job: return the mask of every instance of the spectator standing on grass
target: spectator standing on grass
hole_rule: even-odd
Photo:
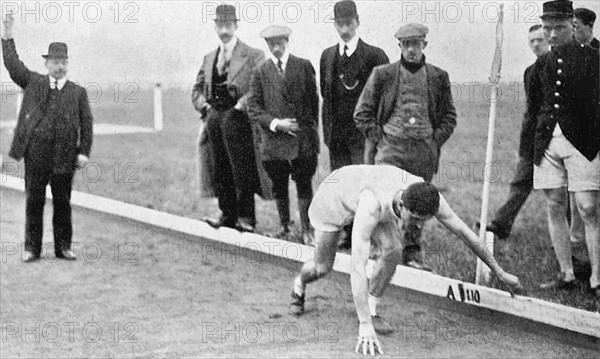
[[[519,279],[503,270],[486,247],[480,245],[478,237],[455,213],[433,185],[395,166],[383,165],[369,166],[365,165],[345,166],[327,177],[321,184],[314,196],[309,212],[311,222],[315,229],[315,245],[314,258],[304,263],[300,273],[294,280],[289,311],[292,315],[304,314],[306,285],[324,277],[332,268],[335,261],[338,238],[343,227],[349,222],[353,222],[352,246],[350,275],[353,297],[359,321],[359,334],[355,349],[358,353],[362,345],[362,353],[374,355],[376,351],[383,354],[376,332],[384,334],[393,332],[393,328],[377,314],[377,304],[395,271],[404,243],[399,229],[405,230],[408,225],[420,226],[434,216],[465,243],[473,252],[487,264],[500,280],[511,286],[520,287]],[[372,247],[377,248],[382,252],[375,264],[371,279],[367,279],[366,268]]]
[[[260,160],[255,152],[258,140],[246,112],[248,94],[252,70],[265,59],[264,54],[261,50],[250,47],[237,38],[235,31],[239,28],[234,5],[221,4],[216,8],[215,29],[221,41],[218,48],[205,56],[192,93],[192,101],[196,109],[200,112],[205,123],[205,127],[200,139],[200,149],[209,150],[199,156],[201,160],[205,160],[212,165],[200,168],[210,168],[213,172],[208,174],[208,183],[213,183],[219,206],[222,213],[219,218],[203,218],[210,226],[217,228],[223,226],[253,233],[256,223],[254,193],[265,195],[259,175]]]
[[[595,36],[594,38],[593,29],[596,18],[596,14],[592,11],[588,9],[584,8],[579,8],[574,10],[575,37],[578,42],[583,44],[588,45],[596,49],[600,49],[600,41]]]
[[[486,227],[488,231],[492,232],[500,239],[505,239],[509,236],[517,215],[533,189],[533,174],[534,168],[533,161],[534,143],[529,140],[536,129],[532,126],[535,122],[525,113],[522,124],[519,149],[519,160],[516,166],[514,177],[510,185],[508,197],[503,205],[498,209],[493,220]],[[541,23],[530,27],[528,35],[529,46],[537,58],[550,51],[550,47],[545,37]],[[572,211],[571,237],[571,241],[576,244],[585,241],[585,228],[574,201],[574,196],[570,196],[574,202],[570,207]],[[589,263],[578,259],[574,255],[575,273],[589,277]],[[531,90],[531,73],[534,66],[533,64],[525,70],[524,77],[525,94],[527,99]]]
[[[67,79],[68,65],[68,54],[67,45],[63,43],[50,43],[47,55],[42,55],[49,75],[44,75],[30,71],[19,59],[13,37],[14,17],[8,13],[5,20],[2,41],[4,63],[13,81],[24,90],[23,100],[9,156],[19,161],[24,158],[25,168],[26,221],[23,262],[32,262],[40,259],[42,248],[44,207],[46,200],[46,186],[50,184],[53,197],[53,228],[55,256],[60,259],[71,260],[77,259],[71,248],[73,232],[72,227],[72,212],[70,202],[74,172],[88,163],[93,139],[93,121],[86,90]]]
[[[600,89],[600,53],[591,47],[576,42],[574,38],[574,26],[572,2],[559,0],[544,3],[542,21],[545,36],[551,46],[551,50],[536,61],[531,74],[531,89],[527,101],[527,112],[533,122],[534,133],[529,135],[528,142],[534,143],[534,188],[544,190],[547,205],[550,236],[561,270],[556,280],[542,284],[544,288],[554,287],[564,289],[573,288],[575,281],[568,227],[565,214],[567,199],[565,188],[575,196],[576,205],[585,225],[585,237],[591,264],[590,288],[595,297],[600,299],[600,240],[598,204],[598,192],[600,188]]]
[[[273,184],[273,190],[282,229],[276,236],[281,237],[289,233],[290,216],[289,185],[290,174],[296,183],[299,213],[304,244],[312,244],[313,236],[308,215],[308,210],[313,196],[312,179],[317,167],[319,147],[318,124],[318,110],[319,102],[314,69],[310,61],[292,55],[287,48],[291,31],[289,27],[273,25],[262,31],[260,36],[265,39],[270,51],[269,59],[256,68],[252,76],[248,110],[250,118],[261,126],[261,153],[263,165]]]
[[[441,147],[451,135],[456,125],[456,111],[453,104],[449,77],[447,72],[426,62],[426,58],[423,52],[427,45],[426,36],[429,28],[420,24],[407,24],[400,27],[395,36],[398,40],[402,53],[400,61],[374,69],[358,101],[353,118],[357,126],[377,149],[374,163],[394,165],[430,182],[437,171]],[[407,241],[403,258],[404,264],[420,269],[432,270],[421,261],[421,228],[416,227],[406,231]]]

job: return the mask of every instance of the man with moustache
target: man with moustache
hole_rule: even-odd
[[[374,67],[389,63],[389,59],[382,49],[366,44],[357,33],[360,23],[355,2],[348,0],[343,0],[334,5],[334,26],[340,38],[339,43],[323,51],[320,61],[320,86],[323,99],[322,110],[322,119],[324,139],[330,154],[330,167],[332,171],[348,165],[365,163],[365,140],[363,135],[356,127],[353,120],[353,112],[359,97]]]
[[[210,226],[217,228],[223,226],[237,229],[241,231],[253,232],[256,222],[255,214],[254,193],[262,194],[255,152],[255,139],[253,129],[245,112],[252,70],[265,59],[262,51],[251,47],[239,40],[235,34],[238,24],[234,6],[223,4],[216,8],[215,29],[221,41],[218,49],[209,53],[205,57],[192,93],[192,102],[207,125],[200,140],[200,147],[208,141],[209,155],[213,170],[211,178],[222,214],[220,218],[203,218]]]
[[[308,210],[313,196],[312,179],[317,167],[319,147],[318,124],[318,110],[319,102],[314,69],[309,60],[299,58],[289,53],[287,48],[291,29],[285,26],[272,25],[261,32],[260,36],[266,40],[270,51],[269,59],[261,64],[254,72],[252,77],[248,112],[251,119],[259,124],[261,131],[261,154],[263,165],[273,184],[273,190],[281,225],[281,231],[275,235],[281,237],[290,232],[289,176],[292,176],[296,184],[303,243],[308,245],[313,243],[313,236],[308,214]]]
[[[596,49],[600,49],[600,41],[595,36],[594,38],[593,29],[596,18],[596,14],[592,11],[588,9],[584,8],[579,8],[574,10],[574,15],[575,33],[575,37],[578,42],[583,44],[588,45]]]
[[[51,43],[47,55],[43,55],[49,75],[43,75],[29,70],[19,59],[13,37],[14,17],[7,13],[2,40],[2,46],[5,65],[13,81],[22,88],[24,93],[23,100],[9,155],[18,161],[24,158],[25,166],[26,220],[25,237],[25,247],[22,260],[27,263],[36,261],[41,257],[43,232],[43,215],[46,198],[46,186],[50,184],[53,197],[53,222],[54,250],[57,258],[71,261],[77,259],[71,248],[73,232],[72,225],[72,212],[70,202],[74,172],[88,163],[93,139],[93,121],[86,90],[67,79],[68,65],[67,45],[63,43]]]
[[[600,299],[600,234],[598,216],[598,192],[600,188],[600,89],[600,53],[592,47],[577,43],[574,38],[574,15],[571,1],[558,0],[544,3],[542,19],[544,33],[552,50],[540,57],[533,67],[531,78],[531,90],[527,100],[527,112],[533,122],[532,127],[536,130],[526,139],[533,144],[535,170],[534,175],[534,188],[543,190],[546,197],[550,235],[561,271],[556,280],[542,284],[542,288],[574,289],[575,279],[569,240],[569,232],[564,210],[567,202],[566,187],[575,197],[576,205],[585,225],[585,237],[591,264],[590,288],[596,299]]]
[[[453,104],[449,77],[446,71],[427,63],[423,51],[427,45],[426,37],[428,30],[427,26],[412,23],[401,26],[395,36],[398,40],[402,53],[401,60],[392,64],[375,68],[368,80],[358,101],[354,114],[354,118],[357,128],[363,132],[368,142],[372,142],[376,148],[375,163],[393,165],[405,170],[430,182],[437,171],[441,147],[451,135],[456,125],[456,111]],[[420,239],[422,227],[406,228],[403,264],[419,269],[432,270],[421,261]]]
[[[340,38],[339,43],[323,51],[320,61],[320,88],[323,99],[322,108],[322,121],[324,141],[329,150],[330,169],[334,171],[344,166],[355,164],[373,163],[374,148],[370,148],[365,152],[365,140],[363,135],[357,128],[353,120],[353,112],[359,97],[373,69],[377,66],[389,63],[389,59],[383,50],[365,43],[357,33],[360,23],[356,5],[352,0],[338,1],[334,6],[334,26]],[[349,248],[351,244],[352,225],[348,225],[345,229],[346,237],[340,240],[341,247]]]

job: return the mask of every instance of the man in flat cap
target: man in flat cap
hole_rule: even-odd
[[[594,38],[593,29],[596,18],[596,14],[591,10],[584,8],[579,8],[574,10],[575,37],[578,42],[583,44],[588,45],[596,49],[600,49],[600,42],[595,36]]]
[[[24,158],[25,168],[26,216],[25,247],[22,258],[24,262],[33,262],[40,258],[42,250],[43,226],[43,213],[46,200],[46,186],[50,184],[53,196],[53,229],[55,254],[58,259],[75,260],[76,256],[71,249],[72,237],[72,214],[70,202],[74,171],[88,163],[93,139],[93,121],[86,90],[67,79],[68,63],[67,45],[63,43],[51,43],[47,55],[43,55],[49,75],[43,75],[29,70],[19,59],[12,34],[14,22],[13,14],[6,14],[2,39],[4,63],[13,81],[22,88],[24,93],[23,100],[9,155],[18,161]]]
[[[585,236],[592,269],[590,287],[596,298],[600,298],[600,236],[598,216],[598,193],[600,186],[600,92],[599,51],[574,40],[573,12],[572,2],[562,0],[543,3],[542,22],[545,36],[551,46],[551,51],[538,58],[532,71],[530,93],[527,99],[527,112],[531,119],[533,130],[527,141],[533,144],[533,161],[536,168],[534,172],[534,188],[544,190],[547,204],[550,237],[559,263],[561,272],[556,280],[542,285],[543,288],[554,287],[565,289],[574,288],[575,281],[569,237],[569,231],[564,212],[568,198],[565,188],[575,196],[576,205],[585,225]]]
[[[375,163],[394,165],[420,177],[429,183],[437,170],[441,147],[451,135],[456,125],[456,111],[453,104],[449,77],[446,71],[427,63],[423,50],[427,46],[426,36],[429,29],[424,25],[412,23],[401,26],[395,36],[398,40],[402,53],[400,61],[374,69],[358,101],[354,115],[356,125],[377,149]],[[421,227],[406,227],[404,233],[406,245],[404,249],[403,261],[405,265],[420,269],[432,270],[421,261],[420,243]]]
[[[261,32],[260,36],[265,39],[270,51],[269,59],[254,70],[251,82],[248,104],[248,112],[251,119],[259,124],[262,138],[261,145],[262,163],[273,184],[273,190],[282,229],[276,236],[285,236],[290,230],[290,208],[288,189],[290,174],[296,183],[298,203],[303,240],[305,244],[312,244],[313,236],[308,215],[308,210],[313,196],[312,179],[317,167],[317,157],[319,150],[318,123],[318,110],[319,102],[314,69],[310,61],[290,54],[287,48],[291,31],[288,27],[273,25]]]
[[[340,38],[340,42],[322,51],[320,62],[320,88],[323,99],[322,108],[322,121],[324,141],[329,150],[330,168],[334,171],[344,166],[371,162],[366,157],[372,157],[372,148],[365,153],[365,140],[363,135],[356,127],[353,120],[353,112],[359,97],[374,67],[390,63],[383,49],[366,44],[360,37],[357,31],[360,25],[356,4],[350,0],[338,1],[334,6],[334,26]],[[352,225],[344,229],[347,235],[341,242],[344,247],[349,248],[351,241]]]
[[[200,160],[206,160],[211,165],[200,168],[212,168],[208,182],[212,182],[222,214],[220,218],[203,218],[207,223],[216,228],[223,226],[250,232],[254,231],[256,222],[255,213],[254,194],[264,194],[259,175],[260,160],[256,156],[255,149],[258,145],[258,137],[254,130],[246,113],[248,94],[252,70],[265,59],[263,51],[250,47],[237,38],[235,31],[239,28],[234,6],[223,4],[216,8],[215,29],[221,41],[218,48],[205,56],[192,93],[192,101],[196,109],[201,113],[205,126],[200,138]],[[202,153],[203,148],[209,151]]]

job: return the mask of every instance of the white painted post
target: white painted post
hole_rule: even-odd
[[[163,130],[163,120],[162,97],[162,93],[161,84],[157,83],[154,89],[154,127],[157,132]]]

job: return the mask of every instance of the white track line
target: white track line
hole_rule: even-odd
[[[477,285],[402,266],[398,266],[391,283],[396,286],[413,290],[509,314],[600,338],[600,313],[587,311],[524,296],[511,297],[509,293],[495,289]],[[232,229],[224,228],[217,230],[200,221],[170,214],[90,194],[73,191],[72,196],[72,204],[78,206],[134,220],[154,226],[231,245],[244,250],[251,250],[286,259],[303,262],[313,257],[314,248],[299,244],[249,233],[240,233]],[[1,186],[21,191],[24,191],[23,179],[2,174]],[[350,270],[350,256],[339,252],[333,269],[339,272],[349,274]],[[373,262],[369,261],[368,274],[372,271]]]

